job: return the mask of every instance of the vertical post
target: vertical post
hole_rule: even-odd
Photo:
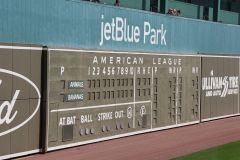
[[[213,21],[218,22],[219,20],[220,8],[221,0],[214,0],[213,5]]]
[[[209,9],[210,11],[209,7],[203,7],[202,16],[202,17],[204,20],[208,20],[212,19],[212,17],[211,15],[211,19],[210,16],[209,12],[210,14]]]
[[[167,12],[167,8],[168,4],[167,6],[168,0],[160,0],[160,13],[166,14]]]
[[[240,26],[240,12],[238,15],[238,23]]]
[[[48,84],[49,70],[49,51],[47,46],[44,46],[43,49],[42,53],[41,66],[41,95],[42,93],[41,99],[41,103],[42,103],[40,111],[41,116],[40,121],[41,128],[40,145],[42,149],[42,153],[43,153],[47,152],[48,146],[48,113],[49,115],[48,108],[48,94],[49,88]]]
[[[146,10],[146,0],[142,0],[142,10]]]
[[[200,9],[201,11],[201,6],[199,5],[198,5],[197,18],[200,19],[201,19],[201,17],[200,14],[201,16]]]
[[[160,4],[159,5],[159,0],[151,0],[149,1],[150,0],[146,1],[147,5],[146,5],[147,7],[149,3],[147,2],[150,2],[150,11],[155,12],[159,12],[159,8]]]

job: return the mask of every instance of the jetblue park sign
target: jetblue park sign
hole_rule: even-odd
[[[166,35],[167,31],[164,26],[164,25],[160,23],[158,27],[153,27],[150,22],[146,21],[143,22],[143,25],[134,25],[130,23],[127,19],[127,18],[118,17],[114,17],[109,21],[105,19],[103,13],[101,16],[101,36],[100,40],[99,45],[102,46],[109,41],[132,43],[138,43],[156,45],[167,45],[166,40]]]
[[[7,6],[15,6],[15,1],[6,1],[1,1],[1,5],[0,14],[5,24],[1,25],[0,34],[0,41],[4,42],[8,42],[36,44],[43,44],[50,46],[73,48],[95,49],[125,51],[155,52],[186,53],[212,53],[235,54],[239,54],[240,47],[237,43],[240,36],[239,26],[235,25],[228,25],[217,23],[212,23],[205,21],[200,21],[188,18],[177,17],[131,9],[127,9],[116,7],[112,7],[108,5],[97,5],[93,3],[87,3],[83,1],[68,1],[51,0],[51,5],[44,5],[47,0],[43,0],[40,4],[31,3],[28,7],[33,9],[28,11],[26,16],[24,11],[27,9],[18,4],[14,10]],[[50,13],[43,14],[43,6]],[[59,8],[65,8],[62,13],[57,12]],[[12,15],[19,15],[17,21]],[[40,34],[42,36],[35,36]],[[35,19],[41,19],[38,21]]]

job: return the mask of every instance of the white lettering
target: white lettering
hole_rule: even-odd
[[[16,90],[12,99],[11,102],[7,101],[4,101],[0,107],[0,125],[4,123],[5,122],[7,123],[5,124],[10,124],[14,119],[16,116],[18,112],[19,111],[15,111],[12,115],[12,111],[14,107],[14,105],[20,92],[20,90]],[[6,108],[6,112],[7,111],[4,117],[2,117],[3,115],[2,116],[4,108]]]
[[[94,56],[93,60],[93,64],[108,64],[112,65],[121,64],[129,64],[127,65],[136,64],[144,64],[144,58],[142,57],[113,57],[109,56],[111,57],[103,56],[99,57],[99,61],[97,56]]]
[[[102,46],[103,44],[103,34],[104,30],[103,32],[103,26],[104,24],[105,23],[101,22],[101,39],[99,45]],[[101,15],[101,18],[104,19],[104,15]]]
[[[166,34],[166,30],[163,29],[163,23],[161,26],[161,45],[166,45],[166,37],[165,39]]]
[[[119,42],[138,43],[140,42],[141,35],[141,31],[139,26],[129,24],[126,18],[118,17],[112,18],[111,21],[107,22],[105,21],[104,23],[104,15],[101,15],[101,31],[100,29],[101,35],[99,44],[101,47],[104,43],[104,41],[110,41],[110,40]],[[147,43],[147,39],[148,40],[150,44],[155,45],[159,44],[160,45],[167,45],[166,40],[166,34],[167,30],[165,29],[163,23],[162,25],[155,28],[153,28],[149,22],[145,21],[144,20],[143,27],[143,44]]]
[[[72,81],[69,83],[69,87],[72,88],[83,88],[84,84],[83,81]]]
[[[108,41],[110,40],[120,42],[124,42],[139,43],[141,34],[140,27],[138,26],[133,25],[129,25],[127,19],[125,18],[118,17],[112,18],[110,22],[104,22],[104,15],[102,15],[101,18],[102,22],[101,23],[101,29],[100,40],[99,44],[101,47],[104,43],[104,41]],[[159,34],[161,31],[161,29],[159,29]],[[149,25],[151,24],[149,23],[148,23]]]
[[[62,76],[65,69],[64,66],[61,66],[60,71],[61,76]]]
[[[75,125],[76,116],[70,116],[72,117],[67,117],[67,125]]]
[[[104,37],[106,40],[110,40],[111,38],[110,34],[111,36],[111,27],[110,23],[106,23],[104,27]]]
[[[225,97],[228,95],[234,94],[238,94],[239,93],[234,91],[237,89],[238,89],[239,84],[238,80],[238,76],[233,76],[215,77],[213,75],[213,69],[210,73],[211,76],[209,77],[203,77],[202,80],[202,88],[203,92],[205,89],[206,93],[206,97],[212,96],[216,96]]]
[[[150,27],[151,29],[150,24],[149,22],[144,22],[144,38],[143,42],[145,45],[146,41],[146,35],[147,37],[150,33]]]
[[[72,93],[74,94],[66,94],[65,102],[66,101],[72,101],[83,100],[83,98],[84,98],[82,93],[74,93],[76,94]]]
[[[65,120],[66,118],[65,117],[61,117],[59,121],[59,126],[64,126],[65,124]]]
[[[138,26],[136,26],[134,30],[134,40],[137,44],[140,40],[139,38],[140,36],[140,30]]]
[[[163,24],[161,24],[161,28],[160,29],[154,28],[152,28],[149,22],[144,22],[144,38],[143,42],[145,45],[147,37],[150,36],[150,44],[154,44],[155,45],[159,44],[159,43],[162,45],[166,45],[166,34],[167,30],[165,29],[164,28]],[[161,39],[161,44],[159,41],[159,39]]]
[[[124,111],[122,110],[120,111],[115,111],[115,119],[123,118],[124,116]]]
[[[60,117],[59,122],[59,126],[71,125],[75,125],[76,123],[76,116],[72,116],[68,117]]]
[[[116,17],[116,41],[123,41],[123,19],[119,17]]]
[[[98,60],[96,55],[95,57],[94,55],[93,64],[98,64]]]
[[[88,115],[81,115],[80,118],[80,122],[83,123],[88,123],[93,122],[92,115],[90,114],[86,114]]]
[[[98,113],[98,121],[109,120],[113,119],[113,113],[111,112],[105,112],[103,113]]]

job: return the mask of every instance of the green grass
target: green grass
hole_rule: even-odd
[[[227,144],[205,150],[191,154],[192,155],[189,155],[174,159],[175,160],[240,160],[240,141],[236,142],[234,142]]]

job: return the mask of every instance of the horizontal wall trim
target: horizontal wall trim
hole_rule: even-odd
[[[151,101],[139,101],[135,102],[122,103],[108,104],[104,105],[90,106],[86,106],[85,108],[85,106],[73,108],[69,108],[61,109],[52,110],[49,112],[58,112],[71,111],[82,110],[86,109],[99,108],[104,108],[116,106],[120,106],[134,104],[140,104],[147,103],[151,103]]]
[[[43,50],[43,48],[41,47],[34,47],[20,46],[10,46],[0,45],[0,49],[8,49],[23,50]]]
[[[41,152],[40,151],[40,149],[37,149],[33,150],[22,152],[17,153],[13,154],[6,155],[4,156],[0,156],[0,159],[13,159],[11,158],[22,156],[32,154]]]
[[[149,55],[174,55],[183,57],[188,56],[201,56],[193,53],[189,54],[173,53],[166,53],[162,52],[158,53],[152,52],[141,52],[131,51],[127,52],[125,51],[121,51],[105,50],[95,50],[79,49],[60,49],[51,48],[47,49],[50,51],[54,51],[71,52],[79,52],[96,53],[113,53],[120,54],[118,53],[125,54],[132,54]]]
[[[237,58],[240,56],[236,55],[237,56],[233,55],[229,56],[230,55],[217,55],[196,53],[187,54],[179,53],[172,53],[168,52],[168,53],[161,52],[157,53],[153,52],[141,52],[131,51],[127,52],[125,51],[121,51],[103,50],[96,50],[78,49],[64,49],[50,48],[47,50],[51,51],[55,51],[70,52],[78,52],[95,53],[107,53],[124,54],[131,54],[148,55],[162,55],[171,56],[188,57],[214,57],[231,58]]]
[[[203,122],[207,122],[208,121],[220,119],[225,118],[236,116],[239,116],[240,114],[240,113],[236,113],[238,114],[233,114],[222,116],[215,117],[211,118],[202,119],[201,121]]]

